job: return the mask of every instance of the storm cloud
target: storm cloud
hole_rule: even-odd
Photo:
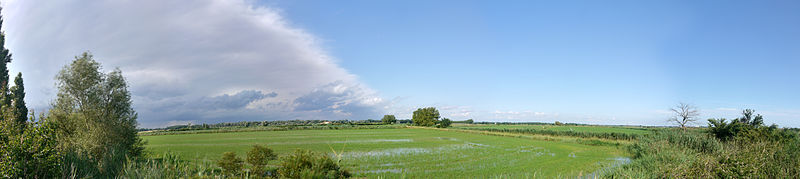
[[[141,127],[156,127],[183,122],[225,122],[250,120],[325,119],[355,119],[378,117],[387,104],[377,93],[358,81],[357,77],[343,69],[321,46],[317,37],[291,25],[276,9],[257,5],[245,0],[206,0],[188,1],[166,0],[122,1],[81,1],[75,0],[53,1],[26,1],[17,0],[3,2],[4,28],[8,41],[6,45],[13,54],[12,73],[23,72],[29,91],[27,100],[33,109],[46,109],[55,95],[53,78],[58,70],[83,51],[91,51],[107,70],[118,66],[128,79]]]

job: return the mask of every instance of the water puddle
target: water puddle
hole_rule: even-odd
[[[376,151],[356,152],[345,152],[343,155],[346,157],[376,157],[395,156],[410,155],[427,154],[457,150],[468,149],[487,146],[488,145],[473,143],[467,143],[461,144],[448,145],[440,147],[432,148],[396,148]]]
[[[372,139],[370,140],[354,140],[332,141],[304,141],[282,142],[272,142],[267,144],[270,145],[294,145],[311,144],[315,144],[326,143],[331,144],[352,143],[372,143],[393,142],[413,142],[413,140],[411,139]]]
[[[440,140],[448,140],[453,141],[457,141],[459,140],[455,138],[443,137],[433,137]]]
[[[607,166],[587,175],[579,177],[580,178],[600,178],[602,175],[616,167],[626,164],[631,162],[631,159],[627,157],[614,157],[616,158],[607,159],[611,161],[611,162],[606,164],[609,166]]]
[[[537,157],[540,156],[548,155],[553,157],[557,155],[556,154],[552,152],[551,152],[547,149],[541,147],[529,146],[523,146],[519,147],[510,149],[506,149],[506,151],[513,152],[526,153],[530,153],[535,156]],[[574,157],[574,154],[570,154],[573,155]]]
[[[400,173],[403,171],[400,169],[380,169],[376,170],[371,170],[359,172],[360,173],[371,173],[375,174],[382,173]]]

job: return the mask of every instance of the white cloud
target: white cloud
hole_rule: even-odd
[[[53,77],[60,68],[81,52],[90,50],[107,70],[119,66],[128,79],[142,126],[151,127],[166,125],[173,121],[218,122],[223,121],[308,119],[312,118],[339,119],[377,115],[386,103],[377,93],[360,83],[355,76],[339,66],[321,47],[315,36],[292,26],[276,9],[254,5],[244,0],[204,0],[188,1],[166,0],[122,1],[90,1],[64,0],[60,1],[10,1],[4,3],[4,28],[8,40],[7,47],[12,51],[14,59],[11,66],[13,71],[22,71],[28,84],[28,103],[34,108],[46,108],[55,94]],[[226,107],[202,111],[193,102],[204,102],[227,93]],[[252,95],[240,98],[233,98],[244,92]]]

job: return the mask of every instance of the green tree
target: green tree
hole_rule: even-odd
[[[439,123],[437,126],[439,128],[446,128],[450,126],[452,122],[449,118],[443,118]]]
[[[746,109],[742,111],[742,117],[736,119],[736,121],[741,122],[739,123],[747,124],[754,127],[761,126],[763,125],[763,116],[760,114],[756,114],[755,116],[752,114],[756,111],[752,109]]]
[[[223,169],[223,171],[227,174],[237,175],[242,170],[244,161],[233,152],[225,152],[222,157],[217,163],[218,166]]]
[[[247,162],[252,165],[252,169],[254,174],[262,175],[266,172],[265,168],[270,160],[276,159],[276,154],[274,154],[273,150],[265,146],[254,145],[252,149],[247,153]]]
[[[116,69],[107,74],[101,73],[101,65],[93,59],[91,54],[84,52],[68,65],[64,67],[56,76],[58,92],[57,97],[51,109],[48,117],[59,126],[57,139],[60,146],[64,151],[68,151],[69,160],[65,167],[91,167],[76,169],[87,175],[98,177],[107,177],[114,176],[122,167],[127,158],[139,156],[143,149],[143,141],[137,136],[136,124],[137,115],[132,106],[132,102],[127,84],[120,70]],[[87,163],[95,165],[78,165],[81,163]]]
[[[9,112],[11,105],[11,95],[9,89],[9,73],[7,64],[11,62],[12,60],[10,51],[5,47],[5,33],[0,30],[0,110],[0,120],[9,119],[5,114]],[[2,29],[2,15],[0,15],[0,29]]]
[[[427,107],[425,108],[420,108],[413,112],[412,121],[414,125],[421,126],[433,126],[437,123],[440,116],[439,111],[434,107]]]
[[[397,120],[395,116],[393,115],[384,115],[381,121],[385,124],[393,124],[397,122]]]
[[[28,110],[25,103],[24,99],[25,95],[22,73],[20,71],[14,81],[16,86],[11,87],[11,91],[13,99],[12,103],[14,119],[19,126],[20,124],[20,128],[24,128],[25,123],[28,119],[27,114],[28,116]]]

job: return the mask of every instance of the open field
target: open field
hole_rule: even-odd
[[[502,125],[480,124],[458,124],[453,126],[454,128],[465,129],[483,128],[506,129],[530,129],[539,130],[562,131],[584,132],[591,133],[615,133],[638,134],[645,134],[653,132],[651,129],[638,127],[606,126],[599,126],[593,125],[589,126],[575,125],[564,125],[560,126],[554,125],[529,125],[525,124],[515,125]]]
[[[209,163],[219,158],[223,152],[232,151],[243,157],[253,144],[263,144],[272,148],[280,155],[286,154],[300,148],[317,152],[332,153],[332,148],[338,152],[342,152],[342,164],[358,176],[376,177],[383,176],[392,178],[403,177],[477,177],[485,178],[506,176],[511,177],[542,177],[587,175],[600,169],[620,162],[624,155],[621,150],[613,146],[596,146],[567,142],[547,141],[430,129],[406,128],[400,129],[312,130],[269,131],[143,136],[148,141],[147,150],[157,155],[170,152],[195,163]]]

